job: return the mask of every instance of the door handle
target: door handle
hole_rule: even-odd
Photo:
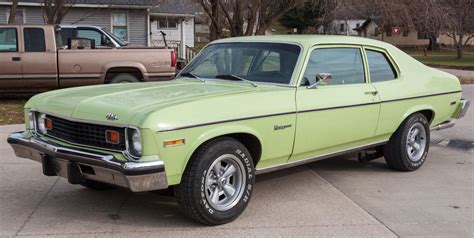
[[[21,61],[21,57],[12,57],[12,61]]]
[[[372,91],[368,91],[364,93],[366,94],[370,94],[374,95],[374,96],[378,94],[378,91],[376,90]]]

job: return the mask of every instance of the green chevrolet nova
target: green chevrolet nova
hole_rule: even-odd
[[[70,183],[98,189],[113,185],[139,192],[173,188],[181,213],[196,221],[208,225],[223,224],[236,219],[248,205],[254,189],[256,175],[303,164],[347,153],[359,152],[360,161],[384,157],[389,167],[401,171],[413,171],[419,169],[427,159],[431,130],[449,128],[466,113],[470,102],[461,98],[461,87],[457,78],[449,74],[427,67],[393,46],[382,42],[356,37],[339,36],[285,35],[230,38],[212,42],[171,81],[163,82],[94,86],[65,89],[40,94],[29,100],[25,107],[26,131],[11,134],[8,140],[18,157],[28,158],[42,163],[44,176],[64,176]]]

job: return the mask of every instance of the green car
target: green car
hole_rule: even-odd
[[[413,171],[419,169],[427,158],[431,130],[452,127],[457,118],[462,118],[469,106],[469,101],[461,99],[461,87],[457,77],[423,65],[392,45],[359,37],[336,36],[286,35],[230,38],[212,42],[171,81],[164,82],[92,86],[52,91],[34,96],[25,106],[26,131],[11,134],[8,140],[18,157],[28,158],[42,163],[43,173],[47,176],[63,176],[71,183],[98,189],[113,185],[139,192],[166,189],[173,185],[180,211],[191,219],[207,225],[223,224],[236,219],[248,205],[255,186],[255,175],[303,164],[351,152],[360,152],[361,160],[375,159],[383,156],[390,168],[401,171]]]

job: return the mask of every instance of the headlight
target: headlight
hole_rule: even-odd
[[[130,128],[129,127],[127,133],[128,139],[127,137],[128,145],[128,151],[133,157],[137,157],[138,158],[142,156],[143,149],[142,146],[142,141],[140,132],[136,129]]]
[[[38,129],[37,127],[38,131],[42,134],[46,134],[47,133],[47,129],[45,123],[46,115],[44,113],[40,113],[37,119],[37,123]]]

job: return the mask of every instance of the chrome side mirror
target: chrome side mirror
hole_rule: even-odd
[[[318,73],[316,76],[316,82],[313,84],[307,87],[309,89],[314,89],[318,87],[318,86],[321,82],[325,82],[332,79],[332,77],[331,73]]]

